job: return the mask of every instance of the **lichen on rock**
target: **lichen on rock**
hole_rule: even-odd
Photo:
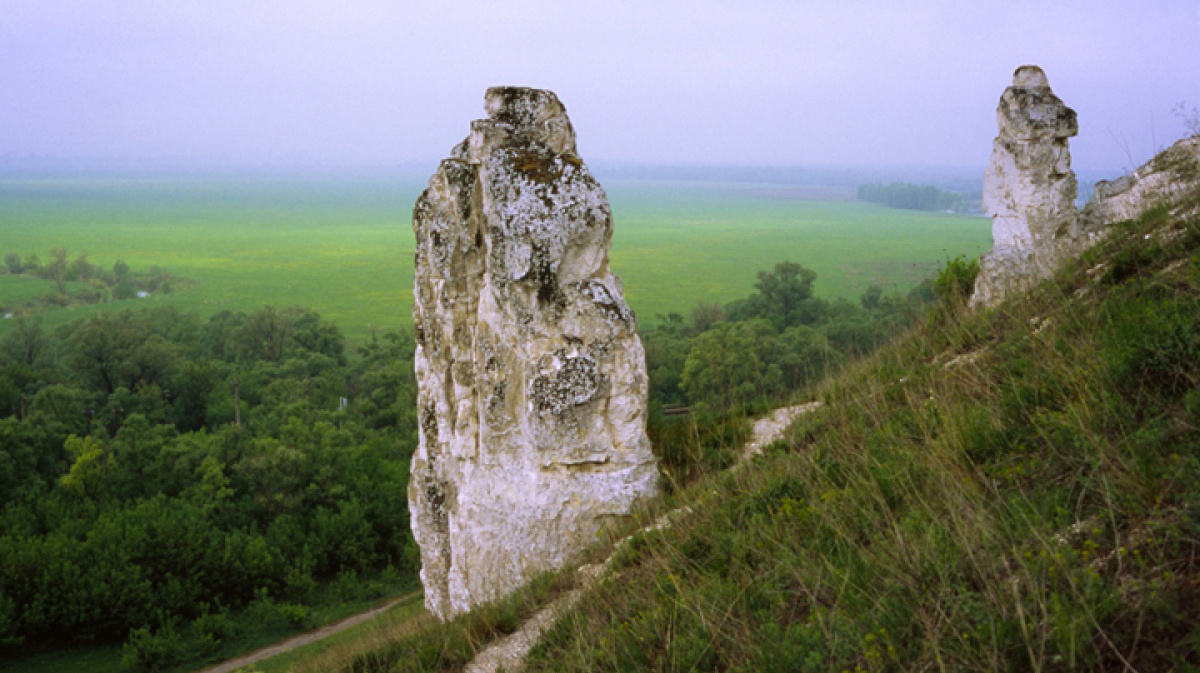
[[[472,122],[470,134],[440,166],[414,208],[413,226],[417,238],[414,317],[417,340],[416,369],[419,386],[419,446],[413,458],[409,495],[413,533],[421,549],[423,582],[429,611],[444,619],[505,594],[543,570],[558,568],[596,540],[604,527],[656,492],[658,473],[645,431],[647,380],[643,350],[619,280],[607,266],[613,223],[606,195],[577,154],[573,128],[559,99],[550,91],[500,86],[486,92],[487,119]]]

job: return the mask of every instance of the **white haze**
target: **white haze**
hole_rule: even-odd
[[[432,163],[466,134],[469,121],[482,115],[482,93],[491,84],[519,84],[553,89],[568,106],[587,161],[660,164],[895,165],[982,166],[995,133],[994,105],[1016,66],[1032,62],[1044,67],[1056,92],[1080,114],[1081,134],[1072,144],[1077,168],[1099,170],[1126,168],[1184,132],[1171,107],[1183,100],[1200,107],[1200,3],[1195,0],[936,2],[637,0],[524,0],[497,2],[162,0],[83,1],[5,0],[0,9],[0,160],[165,161],[196,165],[373,166]]]

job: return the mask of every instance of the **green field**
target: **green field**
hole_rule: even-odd
[[[413,247],[410,209],[424,183],[418,179],[382,178],[331,179],[242,177],[232,178],[84,179],[0,179],[0,253],[37,254],[45,260],[50,247],[67,247],[72,257],[85,252],[93,264],[109,268],[119,258],[139,273],[155,265],[197,284],[174,294],[89,306],[74,306],[43,314],[47,327],[118,308],[161,305],[208,314],[225,309],[245,312],[266,305],[307,305],[339,324],[351,340],[364,340],[374,328],[399,328],[410,324]],[[748,294],[757,272],[787,258],[818,271],[817,294],[855,298],[871,283],[903,291],[928,275],[948,255],[979,255],[990,245],[989,224],[985,219],[897,210],[855,202],[785,198],[795,192],[741,184],[619,180],[605,182],[617,221],[611,265],[623,279],[630,303],[646,326],[670,311],[685,313],[698,302],[726,302]],[[43,294],[52,284],[23,277],[0,276],[0,305]],[[11,328],[11,321],[0,321],[0,335]]]

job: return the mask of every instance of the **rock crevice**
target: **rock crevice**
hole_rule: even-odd
[[[647,381],[643,351],[618,278],[609,271],[608,256],[613,224],[606,196],[577,154],[574,132],[564,107],[551,91],[501,86],[486,92],[487,119],[472,122],[470,135],[441,164],[415,206],[413,223],[417,241],[414,318],[417,341],[416,369],[419,386],[419,446],[413,460],[409,494],[413,531],[420,548],[427,607],[443,619],[505,594],[541,571],[558,567],[593,542],[604,526],[656,492],[658,474],[645,432]]]

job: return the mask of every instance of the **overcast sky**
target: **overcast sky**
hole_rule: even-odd
[[[483,91],[490,85],[517,83],[557,91],[573,119],[584,159],[593,162],[826,165],[893,164],[983,166],[995,133],[995,104],[1017,65],[1043,65],[1058,96],[1079,112],[1081,135],[1072,144],[1077,170],[1123,168],[1184,133],[1171,108],[1181,100],[1200,108],[1200,0],[972,0],[867,2],[852,0],[492,0],[488,1],[314,0],[0,0],[0,158],[154,159],[201,163],[354,166],[434,163],[466,134],[470,120],[482,116]]]

